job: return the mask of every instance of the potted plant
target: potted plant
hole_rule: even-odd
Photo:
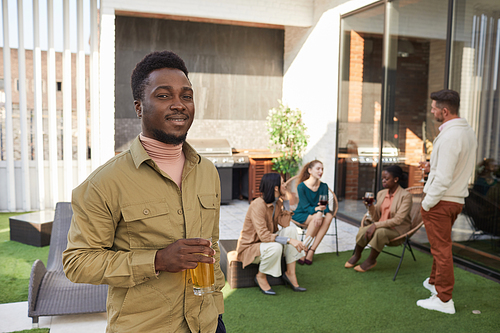
[[[306,127],[302,118],[302,112],[297,109],[292,109],[286,105],[279,101],[279,106],[270,110],[267,119],[268,132],[270,136],[270,147],[271,152],[280,151],[282,155],[273,159],[273,170],[278,171],[283,177],[285,181],[290,175],[294,175],[298,172],[304,151],[307,146],[307,141],[309,137],[306,133]]]

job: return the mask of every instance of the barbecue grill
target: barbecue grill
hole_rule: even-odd
[[[249,167],[248,166],[249,161],[247,156],[238,155],[235,159],[232,155],[232,149],[227,139],[221,138],[205,138],[203,139],[187,139],[188,143],[202,156],[210,160],[215,166],[219,172],[221,187],[221,203],[226,204],[232,200],[233,182],[233,168]]]

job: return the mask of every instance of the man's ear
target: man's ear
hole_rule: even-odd
[[[445,118],[449,116],[451,114],[449,109],[447,107],[443,107],[442,111],[443,115]]]
[[[140,118],[142,117],[142,104],[140,100],[134,100],[134,107],[137,117]]]

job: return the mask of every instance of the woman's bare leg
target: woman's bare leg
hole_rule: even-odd
[[[348,260],[349,263],[353,265],[355,265],[361,258],[362,252],[364,248],[361,246],[357,244],[356,244],[353,256]]]
[[[305,244],[308,239],[312,239],[311,240],[316,236],[318,228],[316,227],[314,223],[312,223],[313,217],[313,215],[309,215],[307,219],[304,223],[304,225],[307,229],[306,228],[306,233],[304,238],[304,242]],[[303,260],[307,257],[305,256],[300,259],[300,260],[305,261]]]
[[[315,237],[318,231],[318,227],[312,222],[314,217],[313,215],[309,215],[305,223],[304,222],[306,229],[306,238],[308,237],[313,238]]]
[[[259,271],[256,276],[258,283],[261,289],[266,291],[270,289],[271,289],[267,279],[267,275]]]
[[[315,250],[313,251],[308,251],[306,258],[307,259],[312,261],[313,256],[315,251],[317,248],[321,242],[328,230],[331,222],[333,218],[333,214],[327,213],[322,222],[319,228],[317,228],[316,238],[310,248],[310,249]],[[313,222],[310,226],[311,228],[312,226]]]
[[[366,270],[370,268],[376,263],[376,259],[380,253],[381,252],[379,252],[373,248],[371,248],[371,251],[369,257],[361,264],[361,268],[364,270]]]
[[[299,286],[296,276],[296,263],[294,260],[294,262],[287,264],[287,269],[285,273],[289,280],[295,288]]]

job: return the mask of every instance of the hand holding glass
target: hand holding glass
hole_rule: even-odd
[[[375,199],[374,198],[374,193],[372,192],[366,192],[364,196],[364,201],[367,206],[368,206],[368,211],[366,216],[368,220],[372,218],[369,212],[369,207],[374,204],[373,203]]]
[[[319,205],[322,206],[327,206],[328,202],[328,195],[319,195]],[[324,211],[321,212],[323,213],[322,215],[323,217],[327,216],[324,214]]]
[[[211,293],[215,292],[215,281],[214,266],[212,262],[211,264],[198,262],[198,266],[196,268],[187,270],[190,272],[193,285],[193,291],[195,295],[200,296]],[[207,239],[211,241],[211,238]]]

